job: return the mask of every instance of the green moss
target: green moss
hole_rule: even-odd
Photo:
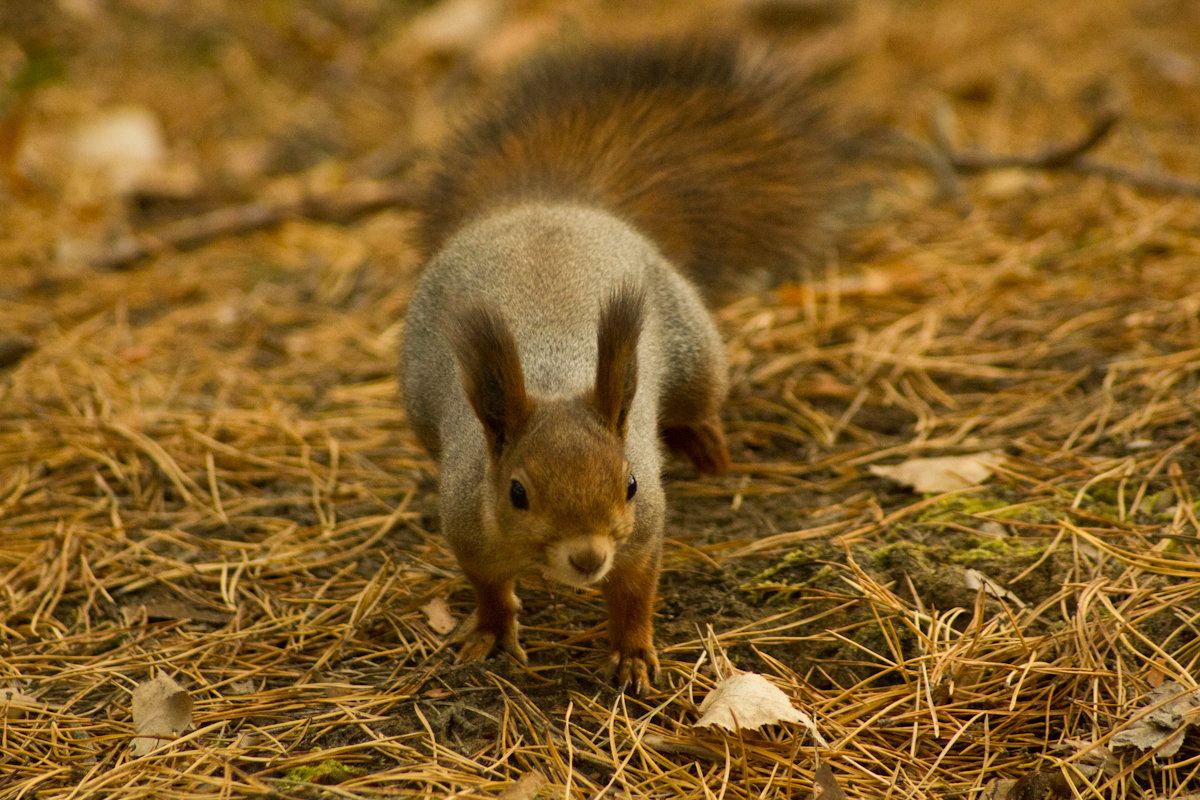
[[[1041,555],[1045,548],[1045,543],[1032,544],[1015,538],[979,537],[967,536],[946,554],[948,562],[970,566],[985,562],[991,562],[1001,559],[1007,560]]]
[[[815,574],[804,580],[796,581],[787,579],[786,573],[793,572],[795,567],[801,567],[828,557],[828,550],[814,545],[805,545],[792,550],[774,564],[755,574],[740,585],[739,589],[750,592],[767,590],[778,591],[781,587],[796,589],[820,583],[835,571],[828,565],[822,565]]]
[[[285,780],[300,783],[329,785],[339,783],[353,777],[362,775],[367,772],[364,768],[348,765],[332,759],[328,759],[319,763],[304,765],[292,768],[285,773]]]
[[[927,506],[916,518],[917,523],[942,523],[954,521],[960,517],[984,517],[997,520],[1016,520],[1043,523],[1053,522],[1058,516],[1051,511],[1038,506],[1021,504],[1015,505],[1006,498],[994,493],[978,492],[967,495],[957,495],[944,498]]]
[[[922,560],[922,551],[929,549],[924,545],[905,538],[897,541],[888,543],[876,548],[856,547],[854,551],[856,559],[862,560],[864,555],[877,568],[882,568],[890,565],[895,562],[897,558]]]

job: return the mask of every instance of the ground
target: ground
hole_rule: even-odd
[[[1172,798],[1200,790],[1196,679],[1200,648],[1200,488],[1200,6],[1186,0],[1031,2],[849,0],[658,3],[337,0],[175,4],[65,0],[0,9],[0,610],[0,797],[479,797]],[[450,625],[470,613],[470,592],[438,534],[436,470],[405,424],[395,374],[401,323],[417,269],[408,181],[451,120],[506,70],[553,41],[725,26],[829,76],[831,113],[876,143],[840,249],[809,280],[735,298],[713,310],[728,344],[734,388],[724,413],[735,466],[720,479],[669,463],[667,541],[656,623],[664,676],[645,696],[625,696],[602,680],[605,612],[599,594],[523,585],[525,667],[506,656],[458,665]],[[703,697],[733,668],[765,674],[814,722],[731,732],[695,726]],[[134,751],[133,689],[163,672],[191,699],[191,725],[147,756]],[[989,455],[990,475],[962,488],[918,491],[873,471],[921,457]],[[1148,705],[1172,702],[1157,739],[1140,721]]]

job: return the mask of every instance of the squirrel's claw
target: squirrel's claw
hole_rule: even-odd
[[[608,679],[615,682],[623,692],[628,691],[635,695],[640,695],[647,689],[651,688],[660,675],[659,661],[653,647],[629,653],[617,651],[612,652],[605,672]]]
[[[473,617],[469,622],[463,640],[463,644],[456,660],[461,663],[486,659],[499,647],[509,653],[523,665],[528,663],[527,654],[520,644],[515,619],[511,627],[499,632],[488,629],[481,629],[478,625],[477,618]]]

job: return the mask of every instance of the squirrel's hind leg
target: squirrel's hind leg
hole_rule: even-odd
[[[675,455],[690,459],[703,474],[721,474],[729,469],[730,460],[719,412],[726,395],[728,382],[723,343],[711,317],[693,288],[673,269],[664,266],[657,274],[658,280],[654,300],[660,316],[660,351],[664,368],[659,401],[659,420],[662,438]]]
[[[730,458],[720,418],[715,414],[702,422],[686,425],[668,425],[662,429],[662,438],[667,445],[677,456],[691,460],[700,472],[705,474],[720,475],[728,471],[730,464]]]
[[[488,657],[498,646],[512,655],[523,664],[528,663],[527,655],[519,643],[517,618],[520,602],[515,593],[515,581],[510,579],[499,583],[481,578],[468,572],[467,576],[470,580],[475,591],[478,608],[464,626],[463,644],[458,657],[459,662],[478,660]]]

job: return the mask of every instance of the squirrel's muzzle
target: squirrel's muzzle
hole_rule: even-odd
[[[546,576],[558,582],[577,587],[591,585],[601,580],[611,568],[615,549],[613,540],[609,536],[596,535],[592,536],[580,536],[564,540],[550,547]]]

